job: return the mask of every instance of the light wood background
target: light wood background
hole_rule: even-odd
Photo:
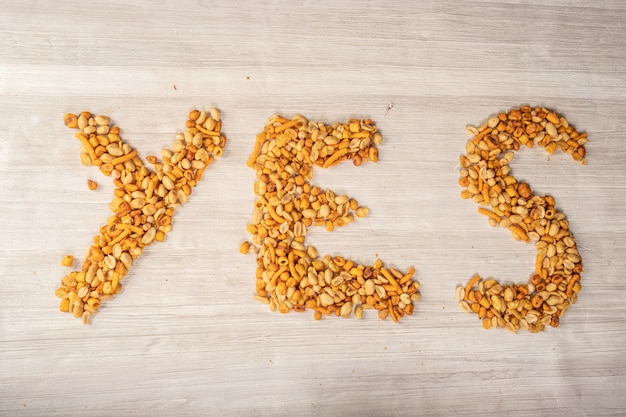
[[[0,0],[0,326],[0,416],[444,416],[448,415],[515,416],[593,416],[626,414],[626,208],[626,3],[619,1],[304,1],[49,1]],[[397,324],[367,314],[364,320],[333,318],[315,322],[312,313],[277,315],[253,300],[255,258],[237,252],[252,212],[254,172],[244,165],[258,132],[273,113],[331,122],[371,116],[385,137],[378,164],[317,171],[313,182],[353,196],[370,208],[370,216],[333,233],[313,229],[309,240],[323,253],[339,254],[367,264],[379,257],[399,269],[415,265],[423,294],[413,316]],[[508,231],[490,228],[474,203],[459,198],[458,157],[465,150],[465,124],[479,124],[492,114],[523,104],[546,106],[562,113],[580,130],[589,132],[588,165],[581,166],[562,154],[549,157],[538,149],[519,151],[512,167],[516,176],[529,182],[537,192],[552,194],[569,219],[584,261],[583,291],[558,328],[537,334],[484,331],[476,317],[459,311],[453,291],[475,273],[525,282],[534,268],[535,247],[514,241]],[[125,292],[105,304],[89,327],[59,311],[54,291],[67,269],[59,265],[65,253],[81,257],[107,216],[113,188],[110,179],[79,163],[79,143],[61,121],[66,112],[90,111],[111,116],[125,139],[145,157],[169,146],[192,108],[220,107],[229,142],[222,158],[208,170],[186,206],[178,210],[166,241],[149,247],[125,280]],[[101,183],[97,192],[87,190],[88,177]]]

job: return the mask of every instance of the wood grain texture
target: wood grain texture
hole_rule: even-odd
[[[622,1],[336,1],[332,2],[158,1],[2,1],[0,16],[0,184],[3,226],[0,242],[0,416],[264,416],[275,415],[400,416],[404,415],[617,416],[626,414],[626,308],[624,304],[626,260],[626,145],[626,7]],[[400,269],[415,265],[423,294],[414,316],[397,325],[366,314],[366,320],[312,319],[312,313],[275,315],[253,300],[255,259],[237,253],[252,211],[254,172],[244,166],[256,135],[270,115],[277,113],[333,122],[352,117],[372,117],[385,137],[379,163],[356,168],[348,165],[316,172],[314,182],[349,194],[370,208],[370,216],[331,234],[313,229],[310,238],[322,253],[340,254],[365,263],[380,258]],[[549,158],[536,148],[517,153],[512,170],[541,193],[551,193],[567,216],[584,258],[585,272],[579,302],[570,309],[558,328],[535,335],[482,330],[477,318],[460,312],[453,298],[455,287],[477,272],[507,280],[526,281],[534,266],[534,248],[514,241],[507,231],[489,228],[473,203],[459,199],[458,160],[466,141],[465,124],[479,124],[494,113],[522,104],[543,105],[563,113],[578,129],[589,132],[588,166],[580,166],[561,154]],[[61,122],[64,113],[86,110],[111,116],[125,139],[145,157],[169,145],[191,108],[220,106],[229,143],[222,158],[207,171],[188,204],[178,211],[166,241],[150,247],[125,279],[125,293],[106,303],[88,328],[59,311],[54,291],[66,270],[58,264],[65,253],[81,256],[107,215],[113,185],[96,170],[80,166],[77,142]],[[86,189],[88,177],[102,184],[96,192]]]

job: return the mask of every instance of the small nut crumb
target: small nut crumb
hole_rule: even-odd
[[[245,241],[243,242],[242,242],[239,249],[240,253],[245,254],[247,254],[250,250],[250,243],[246,241]]]
[[[74,257],[71,255],[66,255],[62,258],[61,265],[66,267],[70,267],[72,266],[74,261]]]
[[[98,187],[98,183],[96,181],[89,179],[87,181],[87,185],[90,190],[96,190]]]
[[[67,127],[72,128],[76,128],[78,125],[78,117],[73,114],[69,113],[64,116],[64,123]]]

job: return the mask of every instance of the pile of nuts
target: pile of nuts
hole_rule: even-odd
[[[113,213],[94,238],[93,243],[88,249],[80,271],[72,271],[63,278],[60,287],[54,292],[61,300],[60,311],[69,312],[87,324],[103,302],[122,290],[122,280],[144,248],[156,241],[163,241],[166,233],[172,229],[171,223],[175,208],[187,202],[193,188],[201,178],[206,167],[222,154],[227,139],[221,133],[220,111],[213,107],[209,112],[194,110],[190,112],[185,131],[177,134],[172,150],[162,149],[162,163],[154,156],[147,156],[146,161],[154,166],[154,170],[148,169],[131,146],[121,140],[119,127],[111,125],[109,117],[83,112],[78,115],[66,114],[64,120],[66,127],[79,129],[75,136],[82,144],[80,159],[84,166],[97,166],[104,175],[113,177],[115,187],[113,200],[109,207]],[[70,266],[73,261],[67,257],[62,264]]]
[[[544,108],[524,106],[491,118],[478,128],[468,126],[467,131],[474,136],[466,144],[466,154],[460,157],[461,175],[459,182],[464,189],[460,196],[492,209],[481,207],[477,210],[488,217],[491,226],[498,225],[511,231],[514,239],[526,242],[534,241],[538,252],[535,265],[535,270],[527,284],[501,284],[494,279],[483,279],[476,274],[464,287],[457,287],[457,298],[462,309],[478,315],[484,328],[499,327],[515,332],[521,328],[533,332],[543,331],[547,324],[556,328],[569,306],[577,301],[577,295],[581,289],[580,281],[583,270],[580,255],[564,214],[556,209],[554,197],[535,195],[527,183],[519,182],[510,173],[510,166],[514,153],[523,146],[532,147],[536,144],[552,154],[559,149],[570,154],[574,160],[585,164],[587,134],[576,131],[563,116]]]
[[[353,222],[355,218],[367,216],[368,209],[346,195],[336,195],[333,191],[310,184],[314,166],[328,168],[350,159],[356,167],[367,161],[378,162],[378,145],[382,144],[382,137],[371,120],[349,120],[346,124],[336,123],[331,125],[310,121],[298,114],[290,120],[276,115],[270,118],[264,130],[257,136],[254,150],[246,165],[256,170],[255,193],[258,197],[255,204],[252,220],[247,229],[252,236],[252,242],[243,242],[239,250],[245,254],[252,252],[257,254],[256,286],[255,299],[282,313],[312,309],[316,320],[331,315],[362,318],[364,309],[376,309],[381,320],[390,317],[395,322],[414,311],[413,302],[420,300],[419,283],[411,279],[416,269],[411,268],[406,272],[384,267],[379,259],[371,266],[365,266],[339,256],[318,256],[316,248],[305,243],[308,227],[323,226],[329,231]]]

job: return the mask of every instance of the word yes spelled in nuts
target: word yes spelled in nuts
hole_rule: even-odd
[[[61,299],[60,310],[72,314],[87,324],[103,302],[122,290],[121,281],[145,248],[155,241],[162,241],[172,228],[171,223],[175,208],[187,202],[192,190],[201,178],[205,169],[221,154],[227,138],[221,134],[220,111],[214,108],[209,112],[194,110],[190,112],[185,131],[177,134],[172,149],[162,149],[162,163],[154,156],[147,156],[146,161],[154,166],[154,170],[149,170],[138,155],[120,136],[120,129],[110,124],[110,117],[83,112],[78,115],[68,114],[64,116],[65,126],[79,130],[75,136],[82,144],[80,159],[84,166],[97,166],[104,175],[113,177],[115,187],[113,200],[109,206],[113,214],[101,228],[87,251],[81,270],[71,272],[64,277],[55,293]],[[68,258],[62,264],[70,266],[72,261]],[[94,190],[97,186],[94,181],[89,187]]]
[[[349,160],[356,166],[368,161],[377,162],[382,137],[371,120],[350,119],[345,123],[327,124],[308,120],[299,114],[288,120],[276,114],[270,118],[263,131],[257,135],[254,149],[246,164],[257,172],[253,190],[257,197],[248,231],[253,237],[238,248],[242,254],[256,254],[256,300],[281,313],[313,311],[316,321],[327,315],[362,318],[366,309],[376,310],[381,321],[389,317],[395,322],[414,311],[414,303],[420,299],[419,283],[413,280],[415,267],[404,271],[384,266],[380,259],[372,265],[362,265],[341,256],[319,256],[316,248],[304,242],[310,226],[322,226],[330,232],[368,215],[369,210],[352,198],[312,184],[314,167],[328,168]],[[564,213],[557,210],[554,197],[534,194],[528,183],[518,181],[511,173],[510,164],[517,149],[538,145],[551,154],[560,149],[585,165],[587,134],[576,131],[564,117],[546,108],[523,106],[490,118],[480,127],[467,126],[467,131],[472,135],[460,160],[461,197],[479,204],[478,212],[486,216],[490,225],[508,229],[516,241],[534,242],[538,253],[529,283],[502,283],[476,275],[455,291],[461,309],[477,315],[485,329],[504,328],[512,332],[522,329],[535,333],[557,326],[570,305],[575,303],[581,288],[582,260]],[[65,275],[55,293],[61,299],[60,311],[70,313],[87,324],[103,302],[122,290],[121,282],[145,247],[162,240],[171,229],[175,208],[185,203],[207,167],[221,156],[227,139],[221,132],[220,111],[214,108],[208,112],[195,110],[189,113],[185,131],[177,134],[172,149],[162,149],[161,162],[154,156],[147,156],[145,160],[155,168],[150,171],[131,146],[121,140],[119,128],[111,124],[109,117],[86,112],[64,115],[65,126],[78,130],[76,137],[82,144],[80,159],[84,166],[97,166],[104,175],[113,177],[115,188],[110,208],[113,213],[94,238],[80,269]],[[71,268],[74,258],[68,255],[60,263]],[[95,191],[99,184],[88,179],[88,188]]]
[[[382,137],[371,120],[349,120],[346,124],[336,123],[331,125],[310,121],[299,115],[289,120],[277,115],[270,118],[264,130],[257,136],[254,150],[246,165],[256,170],[255,193],[258,197],[254,208],[252,221],[247,229],[252,236],[252,242],[243,242],[239,250],[245,254],[252,252],[257,254],[256,288],[255,299],[282,313],[312,309],[316,320],[331,315],[348,317],[353,314],[360,319],[364,309],[376,309],[381,320],[389,317],[395,322],[414,311],[414,302],[420,299],[419,284],[411,279],[416,269],[412,268],[405,272],[392,268],[385,268],[379,259],[371,266],[361,265],[340,256],[318,256],[316,248],[305,243],[308,228],[314,225],[323,226],[329,231],[353,222],[355,217],[365,217],[369,210],[346,195],[339,195],[311,184],[314,166],[328,168],[350,159],[356,167],[367,161],[378,162],[378,145],[382,144]]]
[[[527,242],[534,241],[537,251],[535,269],[528,284],[501,284],[494,279],[483,280],[478,274],[465,285],[457,288],[457,298],[462,309],[467,312],[477,314],[484,328],[499,327],[515,332],[521,328],[533,332],[543,331],[547,325],[557,327],[570,304],[574,304],[581,289],[580,281],[583,270],[581,258],[564,214],[556,209],[554,197],[535,195],[527,183],[520,182],[510,174],[510,165],[515,151],[524,146],[532,147],[536,144],[552,154],[559,149],[571,155],[574,160],[585,164],[587,134],[576,131],[563,116],[544,108],[524,106],[491,118],[478,128],[468,126],[467,130],[474,137],[466,144],[466,154],[460,157],[461,172],[460,185],[466,189],[461,192],[461,197],[492,208],[479,207],[478,212],[488,217],[490,225],[509,229],[515,239]]]

